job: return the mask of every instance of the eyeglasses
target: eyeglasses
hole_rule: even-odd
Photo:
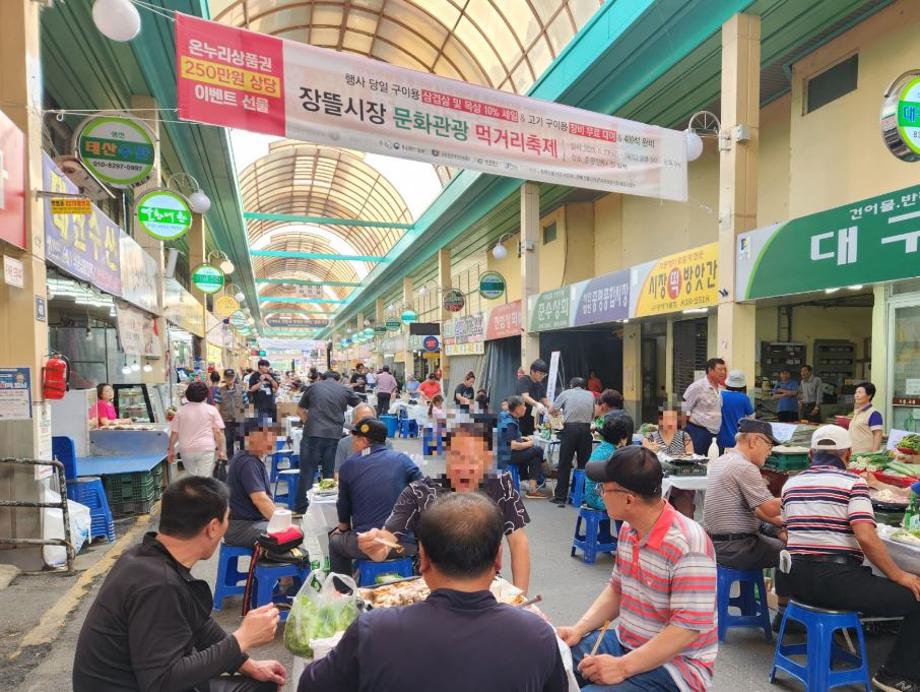
[[[773,441],[769,439],[762,435],[757,435],[756,438],[765,443],[766,443],[771,449],[774,445]]]
[[[608,493],[613,493],[636,494],[629,490],[616,488],[606,488],[602,486],[597,486],[596,491],[597,494],[602,497]]]

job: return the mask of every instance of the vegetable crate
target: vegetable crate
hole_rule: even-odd
[[[162,495],[164,465],[161,463],[149,471],[108,475],[104,476],[103,480],[107,496],[114,512],[121,506],[150,504]],[[122,514],[135,512],[127,512],[116,512]]]
[[[157,500],[159,499],[159,493],[157,496],[144,501],[132,501],[120,503],[115,503],[111,504],[111,510],[114,516],[123,516],[143,514],[148,514]]]
[[[772,470],[784,472],[785,471],[797,471],[805,469],[810,465],[808,454],[772,454],[766,461],[764,467]]]

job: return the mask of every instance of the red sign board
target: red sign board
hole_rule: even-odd
[[[26,245],[25,214],[25,187],[24,183],[25,153],[25,136],[4,113],[0,110],[0,240],[24,249]]]
[[[285,128],[284,75],[282,41],[275,37],[239,29],[177,13],[176,18],[177,82],[179,115],[183,119],[284,136]]]
[[[485,337],[486,341],[520,336],[523,328],[521,306],[521,300],[492,308],[489,313]]]

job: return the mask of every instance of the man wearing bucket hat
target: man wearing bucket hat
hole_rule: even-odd
[[[814,432],[810,449],[811,467],[788,480],[782,491],[782,513],[788,533],[787,551],[792,555],[791,569],[778,575],[790,597],[803,603],[827,609],[856,611],[869,616],[904,617],[899,633],[886,661],[872,679],[876,687],[887,692],[920,692],[920,659],[917,655],[917,643],[920,639],[920,577],[904,571],[893,561],[878,535],[867,483],[859,476],[845,470],[852,453],[852,442],[848,431],[835,425],[824,425]],[[875,576],[871,568],[862,564],[866,558],[886,577]]]
[[[357,533],[381,528],[389,516],[400,494],[408,484],[422,478],[422,473],[407,455],[387,448],[387,426],[374,417],[365,417],[355,423],[351,431],[353,454],[343,463],[339,472],[339,491],[337,505],[339,524],[330,534],[329,541],[331,571],[340,574],[352,574],[352,559],[367,559],[366,555],[358,546]]]
[[[725,388],[721,392],[721,408],[722,418],[720,430],[717,439],[720,454],[724,454],[725,450],[734,446],[739,423],[743,418],[754,418],[754,409],[751,401],[747,394],[746,380],[743,370],[733,370],[728,373],[725,383]],[[702,455],[707,450],[695,450]]]
[[[699,524],[681,514],[661,498],[663,470],[655,454],[647,448],[629,445],[618,450],[607,460],[588,462],[586,476],[600,484],[597,491],[602,496],[609,518],[622,521],[611,581],[575,625],[558,628],[558,636],[570,646],[582,682],[597,684],[599,689],[612,689],[628,680],[632,689],[676,690],[710,688],[717,648],[716,616],[716,566],[713,545]],[[606,631],[595,655],[591,653],[603,624],[619,618],[616,627]]]

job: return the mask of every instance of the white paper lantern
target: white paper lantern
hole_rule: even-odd
[[[113,41],[126,42],[135,38],[141,30],[141,19],[137,9],[130,0],[96,0],[93,6],[92,13],[93,21],[101,33]]]
[[[694,161],[700,157],[703,151],[703,142],[699,135],[694,132],[693,130],[688,128],[685,132],[687,149],[687,157],[688,161]]]
[[[493,257],[498,260],[504,260],[507,256],[507,250],[502,243],[498,243],[492,250]]]
[[[211,207],[211,201],[203,191],[197,190],[189,195],[188,199],[190,207],[194,213],[205,214]]]

